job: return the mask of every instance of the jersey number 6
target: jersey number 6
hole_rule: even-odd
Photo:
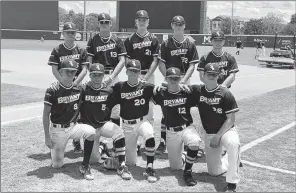
[[[145,99],[141,98],[143,99],[135,99],[135,106],[138,106],[146,104],[145,103]]]

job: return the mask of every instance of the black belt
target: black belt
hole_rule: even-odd
[[[58,124],[52,123],[52,126],[55,128],[67,128],[75,124],[77,122],[71,122],[73,123],[62,124]]]
[[[104,74],[112,74],[114,70],[112,69],[107,70],[109,69],[105,69],[104,72]]]
[[[178,132],[183,130],[187,128],[185,127],[187,127],[191,124],[189,123],[179,126],[171,127],[166,127],[166,129],[171,131]]]
[[[141,70],[141,75],[146,75],[148,73],[148,69],[144,70]]]
[[[136,124],[143,120],[143,117],[140,118],[131,120],[124,120],[123,118],[123,123],[130,124]]]

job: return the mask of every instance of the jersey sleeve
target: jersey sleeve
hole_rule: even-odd
[[[166,63],[166,57],[167,59],[166,54],[166,50],[165,52],[166,48],[165,49],[166,45],[165,47],[165,41],[163,42],[162,43],[160,47],[160,54],[158,58],[163,62]]]
[[[155,36],[154,35],[151,48],[152,56],[154,57],[158,57],[159,53],[160,45],[157,37]]]
[[[199,58],[198,54],[197,49],[194,43],[192,43],[191,47],[188,53],[188,56],[187,56],[189,64],[195,63],[199,62]]]
[[[86,48],[88,57],[89,56],[94,56],[93,45],[93,40],[94,42],[93,38],[90,38],[88,42]]]
[[[52,51],[48,61],[48,65],[54,66],[52,65],[54,65],[58,66],[60,62],[58,54],[56,49],[55,47]]]
[[[127,54],[126,49],[123,42],[120,38],[117,38],[117,55],[120,56],[125,56]]]
[[[107,103],[110,109],[112,109],[115,105],[120,103],[120,82],[117,83],[111,87],[109,97],[108,95],[107,101],[108,101]]]
[[[225,114],[227,114],[237,112],[239,111],[239,108],[238,107],[235,99],[231,92],[228,90],[227,90],[224,96],[223,111],[224,109]]]
[[[82,49],[81,52],[81,56],[80,54],[81,60],[81,65],[89,65],[89,62],[87,58],[87,53],[86,49]]]
[[[235,57],[230,55],[229,62],[229,66],[228,70],[229,70],[228,74],[231,73],[237,73],[239,71],[237,63]]]
[[[52,106],[54,103],[54,89],[50,87],[50,88],[47,89],[45,93],[44,101],[44,105],[45,104]]]
[[[157,105],[161,105],[162,104],[161,100],[162,102],[162,98],[161,91],[158,91],[154,89],[155,93],[154,91],[153,95],[152,99],[151,99],[154,104]]]
[[[197,67],[197,71],[204,71],[204,68],[206,64],[205,58],[206,57],[202,56],[199,63]]]
[[[197,106],[200,98],[201,86],[199,85],[192,85],[190,86],[191,92],[189,95],[188,100],[187,104],[188,103],[190,107]]]
[[[129,38],[126,38],[124,42],[124,44],[127,54],[126,56],[129,58],[131,57],[132,49],[132,44],[130,40],[130,36]]]

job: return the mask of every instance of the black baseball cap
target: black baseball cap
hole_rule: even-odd
[[[179,69],[174,67],[170,67],[172,68],[168,68],[166,71],[166,77],[180,77],[181,75],[181,73]]]
[[[214,74],[220,74],[220,71],[219,64],[215,63],[209,63],[204,67],[204,71],[205,73]]]
[[[61,62],[61,67],[60,69],[75,70],[79,69],[78,68],[78,64],[75,60],[71,59],[66,59]]]
[[[65,23],[64,23],[63,27],[63,31],[77,31],[76,25],[72,22],[67,22]]]
[[[107,13],[100,13],[98,16],[98,21],[105,20],[111,21],[111,16]]]
[[[184,17],[180,16],[174,16],[172,20],[172,23],[178,23],[185,24],[185,20]]]
[[[132,59],[134,60],[129,60],[126,65],[126,69],[130,69],[141,70],[141,65],[140,61],[136,60]]]
[[[211,40],[214,39],[221,40],[225,40],[224,32],[222,31],[215,31],[217,32],[213,32],[211,36]]]
[[[89,68],[90,73],[100,73],[104,74],[104,66],[102,64],[98,63],[93,63],[92,65],[91,63],[90,70]]]
[[[143,18],[149,19],[149,17],[147,11],[143,10],[140,10],[136,12],[136,18],[135,16],[136,19]]]

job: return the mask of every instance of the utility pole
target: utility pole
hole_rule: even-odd
[[[84,32],[86,32],[86,1],[84,0]]]
[[[232,3],[232,11],[231,24],[231,36],[233,33],[233,28],[232,30],[233,26],[233,0]]]

